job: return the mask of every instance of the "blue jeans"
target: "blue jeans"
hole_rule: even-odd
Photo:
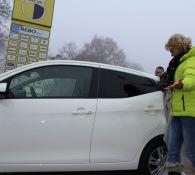
[[[180,155],[182,144],[184,143],[186,149],[186,153],[188,157],[191,161],[194,167],[195,167],[195,117],[173,117],[170,126],[168,136],[168,162],[175,164],[180,164],[181,162]]]

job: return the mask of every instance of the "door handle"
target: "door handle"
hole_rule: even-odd
[[[77,110],[72,112],[73,115],[84,115],[82,114],[88,115],[93,114],[93,111],[91,110],[87,110],[83,108],[78,108]]]
[[[149,106],[144,109],[146,112],[155,111],[161,111],[163,109],[159,108],[156,108],[152,106]]]

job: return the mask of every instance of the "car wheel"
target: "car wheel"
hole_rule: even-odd
[[[140,161],[139,168],[139,172],[141,172],[141,174],[148,175],[161,175],[162,173],[165,169],[165,163],[167,159],[167,149],[166,145],[161,137],[155,139],[147,145],[142,154]]]

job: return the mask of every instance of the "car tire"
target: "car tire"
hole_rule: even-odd
[[[143,175],[161,175],[165,168],[165,164],[167,157],[167,148],[165,142],[164,142],[162,137],[161,136],[154,139],[146,145],[146,146],[143,151],[141,156],[139,165],[138,172]]]

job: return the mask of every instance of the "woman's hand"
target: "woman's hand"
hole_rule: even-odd
[[[182,80],[184,79],[180,79],[178,80],[173,84],[165,88],[166,89],[175,89],[179,90],[183,88],[183,85]]]

